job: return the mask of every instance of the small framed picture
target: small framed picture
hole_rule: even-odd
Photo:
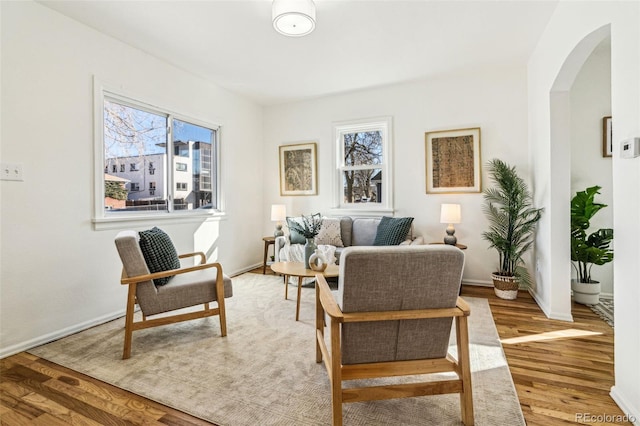
[[[612,116],[605,116],[602,120],[602,153],[603,157],[611,157],[613,152],[612,139]]]
[[[283,145],[279,147],[280,194],[283,196],[292,195],[317,195],[317,177],[316,142],[306,142],[302,143],[289,145]]]
[[[426,182],[426,193],[476,193],[481,192],[480,128],[470,128],[466,129],[425,132]]]

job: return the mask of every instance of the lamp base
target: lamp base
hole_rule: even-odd
[[[444,238],[444,243],[447,244],[452,245],[456,245],[457,241],[457,239],[454,235],[455,231],[454,227],[450,224],[447,228],[446,231],[447,235]]]
[[[282,230],[282,226],[283,225],[280,224],[276,225],[276,228],[274,233],[274,237],[284,236],[284,231]]]

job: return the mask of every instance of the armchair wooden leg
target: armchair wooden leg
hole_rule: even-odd
[[[468,333],[468,329],[467,316],[456,317],[456,328],[458,352],[458,362],[460,366],[462,378],[462,390],[460,394],[460,400],[462,420],[465,426],[474,426],[474,420],[471,374],[469,358],[470,357]]]
[[[221,331],[221,336],[224,337],[227,335],[226,318],[226,314],[224,297],[223,297],[218,301],[219,315]]]
[[[323,323],[324,311],[320,299],[320,286],[316,284],[315,288],[316,292],[316,362],[318,363],[322,362],[322,353],[319,340],[322,337],[324,340],[324,330]]]
[[[225,297],[224,288],[224,278],[221,264],[217,266],[216,291],[216,295],[218,306],[218,313],[220,322],[221,336],[224,337],[227,335],[226,320]],[[208,302],[206,306],[208,309]]]
[[[341,358],[340,325],[336,322],[332,320],[331,323],[331,373],[330,371],[331,379],[332,417],[332,426],[342,426],[342,385],[341,362]]]
[[[133,327],[133,321],[135,305],[136,285],[134,284],[130,284],[128,290],[128,294],[126,310],[125,325],[125,333],[123,355],[123,359],[128,359],[131,354],[132,339]]]

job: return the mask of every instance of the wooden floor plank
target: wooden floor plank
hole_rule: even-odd
[[[580,412],[595,415],[624,415],[608,394],[614,379],[613,330],[586,306],[573,305],[574,323],[548,319],[527,292],[521,291],[514,302],[496,298],[492,288],[464,286],[462,295],[488,299],[516,388],[527,426],[539,426],[582,424],[576,420]],[[19,354],[0,360],[0,424],[13,426],[40,424],[50,425],[91,422],[102,424],[134,424],[190,426],[201,426],[209,423],[100,381],[23,352]],[[598,333],[589,336],[561,337],[545,340],[545,333],[566,331],[577,330]],[[262,268],[251,271],[261,274]],[[73,413],[66,417],[61,413]]]

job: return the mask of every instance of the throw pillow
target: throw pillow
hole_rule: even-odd
[[[286,217],[287,223],[289,230],[289,239],[291,244],[306,244],[306,238],[300,233],[291,227],[291,222],[294,221],[299,224],[302,224],[302,217]],[[313,217],[318,219],[321,217],[320,213],[310,215]]]
[[[318,245],[331,245],[337,247],[342,247],[344,246],[343,242],[341,238],[340,218],[328,218],[324,217],[322,223],[320,230],[318,234],[315,239],[315,243]]]
[[[374,242],[374,246],[383,246],[398,245],[404,241],[410,229],[414,217],[396,218],[383,216],[378,226],[376,236]]]
[[[159,272],[173,269],[177,269],[181,267],[177,252],[170,238],[165,232],[155,227],[149,230],[139,232],[139,244],[146,263],[151,273]],[[166,277],[153,280],[156,286],[161,286],[167,284],[172,277]]]

